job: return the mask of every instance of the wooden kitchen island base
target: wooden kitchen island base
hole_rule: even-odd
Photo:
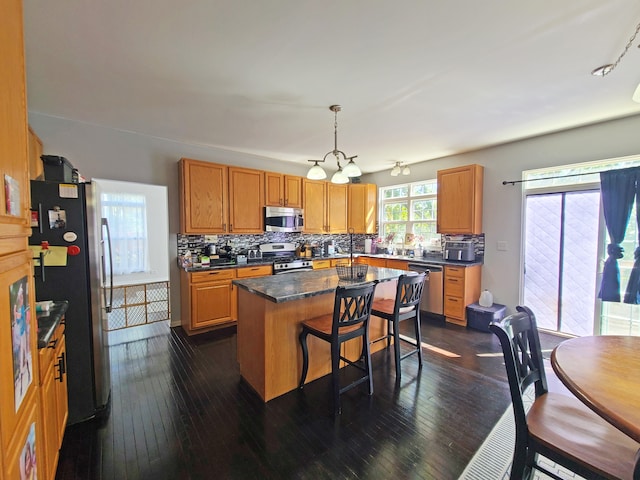
[[[335,292],[330,292],[279,303],[262,297],[240,287],[238,294],[238,317],[237,332],[238,358],[241,376],[246,380],[265,402],[298,388],[302,366],[302,353],[298,338],[301,329],[300,323],[304,320],[333,311]],[[308,339],[309,357],[309,369],[307,377],[307,383],[330,373],[331,369],[330,350],[329,344],[310,335]],[[395,294],[396,282],[392,280],[377,284],[376,297],[383,298],[393,298]],[[386,321],[376,317],[371,317],[370,328],[370,339],[380,338],[387,328]],[[356,360],[361,354],[361,339],[355,339],[343,345],[345,357]],[[372,347],[372,353],[385,347],[387,342],[376,342]],[[293,280],[293,274],[287,274],[287,280]],[[398,275],[405,272],[396,271]]]

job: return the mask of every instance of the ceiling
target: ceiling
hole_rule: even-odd
[[[30,0],[24,2],[29,111],[163,138],[305,164],[333,149],[334,114],[328,109],[331,104],[343,105],[338,117],[338,148],[356,159],[364,173],[390,169],[397,160],[409,164],[572,127],[640,113],[640,105],[631,98],[640,81],[640,34],[615,69],[604,78],[590,75],[593,68],[616,61],[640,23],[640,3],[636,0],[541,0],[526,2],[507,0],[395,0],[266,0],[111,0],[107,2]]]

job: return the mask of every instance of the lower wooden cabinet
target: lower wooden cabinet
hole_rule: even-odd
[[[42,449],[39,456],[38,478],[50,480],[55,478],[59,455],[59,451],[61,447],[68,416],[67,380],[66,373],[66,350],[64,330],[64,324],[60,324],[56,330],[48,346],[39,350],[40,384],[40,415],[42,427]]]
[[[448,322],[464,326],[467,324],[466,315],[466,306],[471,304],[477,302],[480,294],[481,274],[481,265],[469,266],[452,266],[446,265],[444,271],[444,314]]]
[[[257,265],[244,267],[196,272],[181,271],[181,324],[184,330],[190,335],[236,324],[237,319],[237,289],[232,282],[235,278],[246,278],[272,275],[272,265]]]

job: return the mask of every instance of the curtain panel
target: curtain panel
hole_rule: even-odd
[[[613,170],[600,173],[602,202],[605,221],[610,241],[607,247],[608,256],[604,266],[601,287],[598,297],[605,301],[620,302],[620,274],[618,260],[622,258],[624,251],[622,246],[630,216],[636,196],[640,196],[638,189],[640,185],[640,166],[626,169]],[[625,303],[638,303],[638,283],[640,279],[640,250],[636,248],[634,266],[625,297]]]

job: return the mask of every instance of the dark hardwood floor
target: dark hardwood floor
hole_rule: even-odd
[[[123,480],[130,479],[456,479],[510,403],[500,348],[493,335],[430,319],[423,322],[423,341],[427,344],[424,367],[419,372],[415,356],[402,362],[402,382],[396,386],[392,351],[373,354],[374,394],[368,398],[365,387],[353,389],[342,396],[342,416],[333,418],[328,376],[265,404],[240,377],[236,357],[236,338],[234,329],[188,338],[179,327],[170,329],[166,322],[111,335],[112,403],[108,418],[67,427],[60,457],[56,480],[87,479]],[[561,338],[542,334],[543,348],[551,349]]]

